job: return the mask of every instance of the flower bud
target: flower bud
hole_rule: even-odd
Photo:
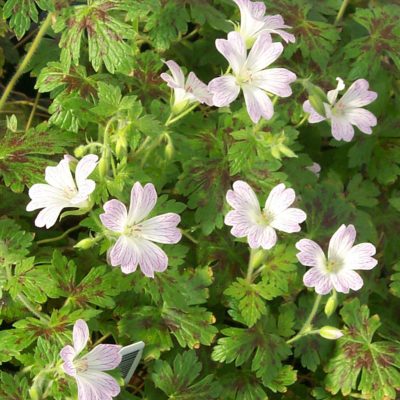
[[[108,160],[106,156],[105,152],[103,152],[103,155],[100,160],[98,166],[99,175],[103,178],[107,176],[108,172]]]
[[[342,331],[334,327],[328,326],[323,326],[319,331],[320,336],[321,336],[326,339],[333,340],[339,339],[339,338],[343,336],[343,335]]]
[[[85,149],[86,146],[82,145],[78,146],[74,151],[74,153],[75,157],[80,158],[84,156],[86,152]]]
[[[29,393],[31,400],[40,400],[40,396],[38,392],[38,389],[34,386],[33,386],[29,389]]]
[[[116,150],[115,148],[117,158],[120,160],[124,157],[126,156],[127,152],[128,144],[127,142],[126,131],[124,130],[118,132],[118,135],[116,143]]]
[[[86,250],[92,247],[96,244],[97,240],[96,238],[92,238],[91,237],[83,239],[76,244],[75,243],[74,248],[80,249],[82,250]]]
[[[309,95],[309,100],[311,105],[318,114],[325,117],[326,113],[324,103],[328,103],[328,100],[326,95],[324,91],[319,87],[313,84],[308,80],[304,80],[303,83],[304,88],[306,89]]]
[[[337,295],[335,290],[329,298],[325,306],[324,311],[326,315],[328,318],[334,313],[336,309],[338,304],[337,299]]]

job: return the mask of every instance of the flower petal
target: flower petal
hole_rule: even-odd
[[[106,202],[103,207],[106,213],[100,214],[100,219],[103,225],[108,229],[115,232],[123,232],[125,228],[127,221],[127,212],[126,208],[124,204],[118,200],[114,199]]]
[[[345,111],[345,115],[349,122],[354,125],[362,132],[366,134],[371,134],[372,132],[371,127],[377,126],[377,120],[374,114],[367,110],[360,108],[352,108]]]
[[[353,247],[347,252],[345,260],[345,268],[353,270],[371,270],[377,265],[378,261],[371,256],[376,255],[376,250],[375,246],[370,243],[362,243]]]
[[[264,70],[254,73],[252,83],[256,86],[270,93],[277,95],[281,97],[287,97],[292,94],[292,90],[289,84],[296,80],[296,75],[292,72],[286,69],[282,68],[273,68]]]
[[[48,184],[55,187],[63,190],[66,189],[72,191],[77,191],[76,186],[71,173],[69,165],[69,159],[62,159],[56,167],[49,166],[45,168],[45,179]]]
[[[341,225],[340,227],[334,234],[330,240],[329,244],[328,253],[328,260],[335,259],[340,259],[344,260],[352,247],[356,237],[356,231],[353,225],[349,225],[346,227],[345,225]]]
[[[142,240],[138,241],[137,245],[140,252],[140,258],[139,265],[141,270],[146,276],[150,277],[154,277],[154,272],[163,272],[167,268],[168,264],[168,258],[164,251],[159,247],[153,243],[147,240]]]
[[[318,267],[323,267],[325,260],[325,256],[320,246],[315,242],[311,240],[307,239],[302,239],[297,242],[295,246],[300,252],[296,254],[297,258],[301,264],[305,266]]]
[[[247,110],[250,117],[253,122],[257,123],[261,117],[262,117],[268,120],[272,118],[274,112],[273,105],[270,99],[266,93],[262,90],[256,87],[247,84],[242,87],[246,105]]]
[[[227,106],[235,100],[238,96],[241,88],[237,85],[235,77],[232,75],[227,75],[216,78],[209,82],[208,88],[212,95],[212,103],[217,107],[223,107]]]
[[[317,294],[325,295],[330,292],[333,288],[332,283],[328,275],[323,274],[318,268],[314,267],[307,271],[303,277],[303,281],[306,287],[314,287]]]
[[[89,370],[78,374],[76,378],[78,389],[78,400],[110,400],[116,396],[120,393],[120,388],[116,380],[111,376],[103,372],[99,371],[94,371]]]
[[[231,233],[234,236],[239,238],[244,237],[248,235],[250,230],[254,224],[251,219],[248,212],[245,210],[233,210],[228,212],[224,219],[224,223],[229,226],[232,226]]]
[[[84,320],[80,319],[75,322],[73,329],[73,345],[77,355],[83,350],[86,345],[89,338],[89,330],[87,324]]]
[[[180,241],[182,236],[181,231],[177,227],[181,220],[180,215],[173,213],[167,213],[152,218],[142,222],[139,227],[141,235],[145,239],[156,242],[161,243],[175,244]]]
[[[133,186],[131,192],[131,197],[129,210],[128,215],[128,223],[131,225],[140,222],[151,212],[155,205],[157,201],[157,194],[154,185],[150,183],[146,184],[143,188],[139,182],[136,182]]]
[[[341,103],[347,107],[345,108],[352,107],[362,107],[369,104],[374,101],[377,97],[377,93],[373,91],[369,91],[369,83],[364,79],[358,79],[351,85],[347,91],[339,101]]]
[[[296,208],[288,208],[276,216],[275,216],[270,225],[274,228],[281,231],[289,233],[298,232],[301,230],[300,224],[306,220],[306,213],[300,209]]]
[[[162,72],[161,77],[166,83],[167,81],[168,86],[175,89],[176,88],[184,88],[184,75],[181,68],[180,67],[175,61],[171,60],[165,62],[172,74],[172,78],[168,73],[163,73]]]
[[[246,64],[247,68],[253,72],[260,71],[264,69],[275,61],[276,61],[283,51],[283,45],[277,42],[273,43],[271,37],[269,33],[264,32],[259,35],[254,44],[248,56]]]
[[[270,249],[276,244],[277,238],[275,230],[269,226],[254,225],[250,230],[248,237],[248,242],[250,247],[254,249],[261,247],[266,250]]]
[[[140,254],[135,241],[130,239],[122,234],[112,248],[109,254],[110,261],[112,266],[120,266],[123,273],[127,274],[135,272],[140,259]]]
[[[265,206],[265,210],[274,215],[278,215],[292,205],[295,200],[295,191],[290,188],[286,188],[285,184],[281,183],[274,187],[271,191],[266,201]]]
[[[212,99],[213,95],[209,91],[207,85],[199,79],[197,77],[194,72],[190,72],[187,80],[185,86],[185,90],[190,93],[192,93],[196,100],[203,104],[204,103],[210,106],[214,105]]]
[[[313,107],[312,108],[311,104],[309,100],[306,100],[303,104],[303,110],[308,113],[310,114],[308,120],[309,123],[317,123],[322,121],[326,119],[326,118],[317,113]]]
[[[335,139],[339,141],[342,140],[349,142],[351,141],[354,135],[354,129],[350,122],[349,122],[347,118],[343,117],[332,117],[331,121],[332,123],[332,134]]]
[[[94,181],[87,179],[89,175],[93,172],[97,165],[98,161],[98,155],[90,154],[85,156],[78,162],[75,173],[75,177],[79,193],[84,192],[87,196],[94,190],[95,186]]]
[[[336,291],[343,293],[349,293],[349,289],[358,290],[363,286],[363,281],[359,274],[354,271],[350,270],[342,270],[335,274],[331,274],[331,280],[334,287]]]
[[[94,370],[103,371],[115,369],[120,363],[122,358],[119,352],[122,347],[118,345],[106,344],[100,344],[93,349],[87,354],[82,358],[87,360],[89,369]]]
[[[239,180],[233,183],[233,190],[228,190],[226,197],[227,203],[232,207],[236,209],[242,209],[249,210],[260,211],[260,207],[258,199],[256,195],[250,185],[243,181]]]
[[[61,189],[51,186],[47,184],[34,184],[29,190],[29,195],[32,200],[27,206],[26,209],[28,211],[32,211],[40,208],[51,207],[59,207],[63,208],[71,206],[69,200],[66,196],[65,192]]]
[[[247,54],[245,44],[243,39],[239,32],[229,32],[227,38],[228,39],[217,39],[215,43],[217,49],[228,61],[234,73],[238,74],[245,63]]]
[[[54,225],[57,221],[58,217],[62,210],[62,207],[53,206],[51,207],[47,207],[40,211],[35,220],[35,226],[40,227],[40,228],[45,226],[48,229]]]
[[[265,21],[265,30],[270,33],[275,33],[282,37],[283,40],[287,43],[294,43],[295,41],[295,37],[294,35],[283,30],[283,29],[287,28],[291,28],[290,26],[286,25],[282,16],[278,14],[276,15],[266,16]]]

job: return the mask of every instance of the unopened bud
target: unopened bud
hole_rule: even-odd
[[[328,326],[323,326],[319,331],[320,336],[321,336],[326,339],[332,340],[336,340],[343,336],[343,335],[342,331],[334,327]]]
[[[329,298],[325,306],[324,311],[327,317],[329,317],[334,313],[336,309],[338,304],[337,300],[337,296],[336,292],[333,292],[331,296]]]
[[[39,397],[38,389],[34,386],[32,386],[29,390],[29,394],[31,399],[34,400],[40,400],[40,395]]]
[[[108,175],[108,160],[104,153],[100,160],[98,165],[98,169],[100,177],[104,178],[105,177]]]
[[[318,114],[325,117],[326,113],[324,103],[328,103],[328,100],[326,95],[324,91],[319,87],[313,84],[309,81],[304,79],[303,84],[304,88],[306,89],[309,95],[309,100],[311,105]]]
[[[166,146],[165,149],[165,155],[167,159],[172,159],[174,152],[174,148],[173,144],[169,141]]]
[[[125,131],[118,133],[118,137],[116,143],[116,150],[115,148],[117,158],[120,160],[124,157],[126,156],[127,152],[128,145]]]
[[[78,242],[74,247],[78,249],[85,250],[86,250],[92,247],[96,244],[97,240],[96,238],[85,238]]]
[[[85,148],[86,146],[81,145],[77,147],[74,151],[74,153],[75,157],[80,158],[82,158],[85,154],[86,153]]]

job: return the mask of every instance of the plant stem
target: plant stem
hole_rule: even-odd
[[[297,124],[293,127],[296,129],[300,127],[307,121],[309,114],[306,113],[298,124]]]
[[[300,338],[309,334],[315,333],[318,331],[313,331],[311,330],[312,324],[312,322],[318,310],[318,308],[322,298],[322,297],[323,296],[318,294],[315,299],[312,309],[307,319],[300,330],[295,336],[285,342],[289,344],[300,339]]]
[[[264,257],[263,250],[257,249],[250,249],[250,254],[247,272],[246,279],[247,282],[251,283],[253,280],[253,273],[255,268],[260,265]]]
[[[34,307],[26,297],[21,293],[19,293],[16,297],[17,300],[27,309],[40,320],[47,323],[48,321],[48,317],[43,315],[34,308]],[[6,272],[7,280],[11,280],[13,276],[12,274],[11,267],[10,265],[6,265]]]
[[[45,239],[37,241],[36,244],[39,245],[47,243],[49,243],[61,240],[67,236],[72,232],[79,229],[80,227],[81,226],[77,225],[67,230],[62,234],[56,237],[52,238]]]
[[[182,235],[186,237],[191,241],[196,244],[200,243],[195,239],[187,230],[181,229]]]
[[[336,17],[334,24],[336,27],[341,20],[350,1],[351,0],[343,0],[343,1]]]
[[[165,126],[168,126],[174,123],[182,118],[192,111],[192,110],[198,106],[198,104],[197,102],[183,112],[177,115],[176,117],[172,118],[171,119],[172,115],[170,115],[165,124]]]
[[[29,129],[31,125],[37,108],[40,97],[40,93],[39,90],[36,96],[35,101],[33,104],[31,112],[25,128],[25,132],[27,132]]]
[[[40,43],[42,39],[50,25],[53,17],[53,13],[49,13],[46,18],[43,22],[37,34],[21,64],[19,66],[17,70],[9,82],[0,100],[0,110],[2,110],[6,102],[8,97],[15,85],[18,80],[23,73],[32,58]]]
[[[96,341],[93,345],[93,347],[94,347],[101,343],[109,337],[111,336],[111,333],[108,333],[104,335]]]

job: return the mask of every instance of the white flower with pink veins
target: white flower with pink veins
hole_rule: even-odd
[[[85,156],[78,162],[75,172],[75,181],[73,178],[70,169],[70,162],[75,159],[69,156],[65,156],[56,167],[48,166],[45,171],[45,179],[48,184],[34,184],[29,191],[31,202],[27,205],[26,210],[31,211],[42,208],[35,221],[35,226],[49,228],[55,224],[59,215],[64,208],[84,208],[88,206],[89,195],[95,190],[95,182],[88,178],[97,165],[98,159],[97,155],[90,154]]]
[[[205,103],[210,106],[212,106],[212,96],[209,91],[207,85],[197,78],[194,72],[190,72],[186,81],[182,70],[178,64],[173,59],[165,62],[169,69],[172,75],[163,72],[160,76],[174,92],[174,99],[172,108],[175,113],[179,113],[187,106],[193,103],[199,102],[200,103]]]
[[[274,110],[269,94],[276,95],[280,97],[288,97],[293,93],[290,84],[296,80],[296,74],[284,68],[275,68],[265,69],[271,64],[276,61],[283,51],[282,43],[273,43],[268,33],[261,33],[256,40],[248,55],[243,37],[237,32],[230,32],[227,39],[216,39],[216,48],[228,61],[232,70],[233,74],[229,74],[213,79],[209,84],[210,91],[213,95],[214,106],[221,107],[227,106],[234,101],[242,89],[247,109],[252,122],[257,123],[261,117],[268,120],[273,116]]]
[[[174,244],[180,241],[182,234],[177,226],[180,221],[180,215],[173,213],[167,213],[149,219],[145,219],[157,203],[157,194],[153,184],[149,183],[143,187],[138,181],[132,187],[130,205],[128,212],[123,203],[115,199],[106,202],[103,207],[106,212],[99,216],[103,224],[106,228],[116,233],[119,237],[109,253],[109,259],[112,266],[120,266],[123,273],[128,274],[136,271],[138,265],[145,276],[154,277],[154,272],[162,272],[168,267],[168,258],[164,251],[153,242],[168,244]]]
[[[67,345],[61,350],[60,355],[64,362],[62,366],[65,373],[75,378],[78,389],[78,400],[110,400],[120,393],[120,386],[114,378],[103,371],[112,370],[119,366],[121,359],[119,351],[122,346],[109,344],[99,344],[84,356],[78,357],[85,347],[89,339],[89,330],[85,321],[80,319],[75,322],[73,329],[73,346]]]
[[[369,91],[369,83],[364,79],[359,79],[353,83],[342,97],[338,101],[337,99],[339,92],[345,89],[345,84],[341,78],[336,78],[338,82],[337,88],[328,92],[327,96],[329,104],[324,102],[325,116],[320,115],[312,106],[309,100],[305,101],[303,105],[304,111],[310,114],[308,121],[311,123],[317,123],[326,120],[331,121],[331,131],[333,136],[336,140],[350,142],[354,135],[354,130],[353,125],[357,127],[363,133],[368,134],[372,134],[372,127],[377,126],[377,120],[374,114],[369,111],[361,108],[371,103],[377,98],[377,93],[373,91]]]
[[[290,26],[286,25],[281,15],[265,15],[266,11],[266,5],[262,2],[253,2],[249,0],[232,0],[236,3],[240,10],[241,18],[240,26],[238,28],[239,33],[240,33],[245,41],[247,48],[250,48],[261,33],[276,34],[280,36],[286,42],[294,43],[295,39],[294,35],[287,32],[283,29],[291,28]]]
[[[294,190],[290,188],[286,188],[284,184],[280,184],[273,188],[266,201],[264,209],[262,211],[256,195],[251,187],[245,181],[236,181],[233,185],[233,190],[228,191],[226,197],[228,204],[234,209],[225,216],[225,224],[233,227],[231,230],[232,235],[239,238],[246,237],[251,248],[256,249],[260,247],[264,249],[270,249],[276,244],[277,238],[275,230],[290,233],[301,231],[300,223],[304,222],[306,218],[305,212],[297,208],[290,207],[295,200],[295,194]]]
[[[324,295],[328,293],[333,289],[339,292],[348,293],[350,289],[355,290],[359,290],[363,285],[363,280],[355,270],[369,270],[373,268],[377,265],[377,260],[372,257],[376,252],[375,246],[370,243],[363,243],[353,246],[356,238],[356,231],[353,225],[342,225],[330,239],[327,258],[317,242],[307,239],[303,239],[296,243],[296,248],[301,251],[296,255],[301,264],[311,267],[306,273],[303,278],[304,284],[308,287],[315,287],[315,291],[319,294]]]

